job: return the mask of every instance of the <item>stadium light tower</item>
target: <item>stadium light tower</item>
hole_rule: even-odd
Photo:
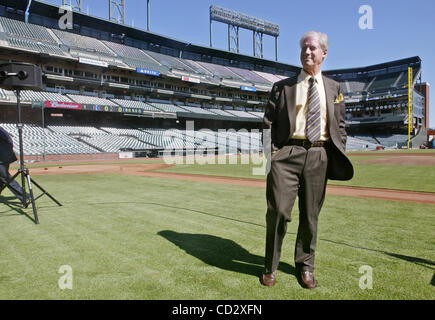
[[[62,6],[70,6],[73,11],[75,10],[81,12],[82,12],[82,0],[62,0]]]
[[[217,6],[212,5],[210,8],[210,47],[213,47],[212,40],[212,21],[217,21],[228,25],[228,50],[239,53],[239,27],[253,31],[253,54],[254,56],[263,58],[263,35],[266,34],[275,37],[275,50],[276,60],[278,60],[277,41],[279,34],[279,25],[260,19]]]
[[[147,31],[150,31],[150,0],[147,0]]]
[[[109,20],[112,21],[119,23],[125,24],[125,0],[109,0]]]
[[[263,33],[253,30],[253,48],[254,56],[260,57],[263,58]]]
[[[228,24],[228,51],[239,53],[240,46],[239,45],[239,26]]]

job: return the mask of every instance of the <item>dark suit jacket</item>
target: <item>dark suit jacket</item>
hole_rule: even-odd
[[[0,127],[0,163],[3,164],[9,164],[17,160],[16,156],[13,150],[13,142],[10,136],[7,131]]]
[[[328,165],[327,178],[334,180],[350,180],[353,176],[353,167],[345,152],[347,136],[345,128],[345,105],[343,100],[339,101],[338,99],[341,93],[340,85],[335,81],[323,76],[326,98],[329,132],[332,143],[331,147],[327,148],[328,158]],[[286,145],[291,138],[290,134],[295,125],[296,115],[296,87],[298,75],[282,80],[274,84],[270,94],[270,97],[265,109],[263,129],[271,129],[271,152],[275,151]]]

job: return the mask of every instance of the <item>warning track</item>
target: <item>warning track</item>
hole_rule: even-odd
[[[31,175],[48,175],[81,174],[115,173],[158,178],[210,183],[259,188],[266,188],[266,181],[263,179],[241,178],[206,175],[163,172],[154,170],[164,169],[172,166],[163,163],[151,164],[139,164],[118,163],[114,164],[76,165],[31,168]],[[343,196],[370,198],[389,200],[435,204],[435,193],[431,192],[423,192],[389,189],[328,185],[326,190],[327,194]]]

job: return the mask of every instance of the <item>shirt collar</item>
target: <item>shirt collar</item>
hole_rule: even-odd
[[[312,76],[309,74],[303,69],[302,69],[300,74],[299,77],[300,81],[303,81],[307,83],[308,85],[309,81],[309,80]],[[314,76],[316,83],[321,84],[322,82],[322,73],[320,72]]]

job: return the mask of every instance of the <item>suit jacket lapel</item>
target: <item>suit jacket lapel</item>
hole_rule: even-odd
[[[287,86],[285,86],[284,95],[285,93],[285,99],[290,125],[289,140],[291,137],[291,133],[295,127],[296,117],[296,88],[298,75],[297,75],[294,82],[291,83]]]
[[[325,90],[326,103],[328,116],[328,121],[330,129],[333,123],[335,123],[334,118],[335,117],[334,112],[334,99],[335,97],[334,88],[331,81],[330,82],[328,77],[322,76],[324,84]]]
[[[286,87],[285,94],[286,95],[285,100],[287,104],[287,108],[290,124],[290,131],[291,131],[295,128],[296,112],[296,84],[292,85],[294,86]]]

